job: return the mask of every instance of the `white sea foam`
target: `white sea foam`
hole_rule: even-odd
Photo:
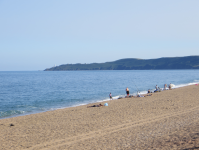
[[[195,82],[184,84],[175,85],[173,88],[178,88],[187,86],[192,85],[199,84],[199,80],[198,82]],[[195,81],[195,80],[194,79],[194,81]]]
[[[138,94],[144,95],[142,94],[147,94],[149,92],[147,91],[142,91]]]

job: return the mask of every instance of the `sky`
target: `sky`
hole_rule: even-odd
[[[0,0],[0,71],[35,71],[65,64],[88,63],[98,63],[114,61],[119,59],[130,58],[151,59],[165,57],[177,57],[199,55],[199,0],[116,0],[102,0],[98,1],[90,0],[36,0],[32,1],[24,0]]]

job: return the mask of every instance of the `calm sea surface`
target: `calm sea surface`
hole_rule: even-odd
[[[68,107],[72,107],[85,104],[102,101],[109,100],[109,93],[111,92],[114,99],[116,99],[121,96],[125,96],[125,90],[127,86],[130,90],[130,94],[136,94],[137,90],[144,94],[148,89],[155,89],[156,83],[161,89],[165,83],[167,84],[171,83],[179,87],[199,83],[199,70],[142,70],[131,70],[129,71],[71,71],[49,72],[40,71],[24,72],[0,72],[0,119],[7,117],[12,117],[51,110]]]

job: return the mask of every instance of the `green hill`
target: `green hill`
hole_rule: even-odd
[[[133,58],[121,59],[116,61],[103,63],[80,64],[66,64],[55,67],[45,69],[44,71],[58,71],[77,70],[151,70],[170,69],[199,69],[199,56],[188,56],[186,57],[172,57],[153,59],[137,59]]]

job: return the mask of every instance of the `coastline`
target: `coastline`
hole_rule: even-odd
[[[194,147],[194,141],[190,138],[182,144],[183,140],[180,139],[184,137],[180,135],[176,145],[171,139],[177,135],[189,134],[192,128],[198,129],[199,113],[199,98],[199,85],[191,85],[185,87],[154,93],[150,96],[135,98],[126,98],[108,101],[109,106],[90,108],[86,107],[94,104],[91,104],[50,111],[5,119],[0,119],[0,148],[3,149],[93,149],[117,149],[154,148],[164,148],[175,149],[190,146]],[[166,143],[166,145],[160,144],[161,143]],[[196,142],[199,138],[195,138]],[[199,145],[195,145],[195,147],[199,147]],[[193,131],[194,133],[199,132]]]
[[[109,93],[111,92],[113,97],[117,96],[120,97],[124,97],[126,87],[130,88],[130,95],[137,94],[136,92],[140,90],[141,94],[147,93],[148,89],[153,90],[156,84],[161,87],[166,83],[168,84],[172,82],[173,84],[178,85],[187,85],[190,83],[199,83],[198,76],[199,71],[193,70],[187,70],[149,71],[142,71],[144,70],[136,71],[116,71],[99,71],[67,72],[45,72],[41,73],[35,72],[21,72],[3,73],[1,78],[2,84],[1,83],[2,90],[0,96],[0,101],[1,105],[0,116],[1,119],[38,113],[42,112],[49,111],[82,105],[98,102],[103,102],[105,100],[109,100]],[[96,80],[97,75],[101,76],[101,80]],[[17,82],[18,83],[11,86],[13,82]],[[33,81],[34,78],[35,83],[30,85]],[[147,77],[145,76],[147,73]]]
[[[62,107],[50,109],[48,109],[44,111],[40,111],[28,112],[20,114],[16,114],[9,116],[1,117],[0,120],[3,119],[8,119],[10,118],[24,116],[34,114],[48,112],[48,111],[52,111],[62,109],[71,108],[81,106],[90,105],[94,104],[99,103],[109,102],[110,100],[110,98],[105,98],[107,99],[96,100],[95,102],[85,103],[80,104],[66,107]],[[173,89],[185,87],[187,86],[199,84],[199,83],[197,80],[196,82],[184,84],[176,85],[173,87]],[[117,100],[119,99],[127,97],[124,95],[116,95],[118,96],[114,96],[113,99],[113,100]],[[146,89],[145,91],[141,91],[139,92],[140,94],[138,95],[147,95],[148,93],[146,92],[148,92]],[[137,92],[136,94],[135,90],[133,94],[130,94],[131,97],[135,97],[137,96]],[[164,91],[164,88],[160,88],[160,89]],[[156,90],[154,89],[151,90],[154,91]],[[168,90],[169,90],[168,86],[167,89]],[[151,92],[153,93],[155,92]]]

